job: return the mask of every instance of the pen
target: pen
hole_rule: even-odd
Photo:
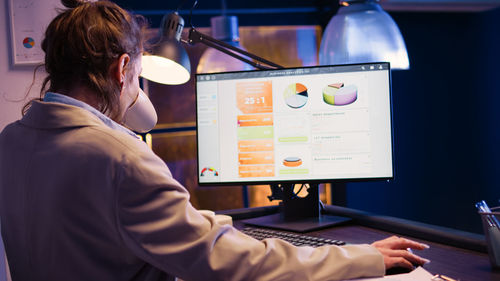
[[[491,215],[491,210],[490,209],[484,200],[480,201],[481,202],[476,203],[476,208],[481,212],[486,213],[490,213],[489,215],[486,215],[486,219],[490,227],[493,227],[500,228],[500,223],[494,215]]]
[[[431,279],[433,281],[460,281],[446,276],[444,275],[436,274],[438,275],[434,275]]]

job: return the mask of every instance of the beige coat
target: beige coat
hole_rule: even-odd
[[[168,280],[167,273],[188,280],[333,280],[365,276],[376,276],[384,274],[383,256],[370,245],[328,246],[318,248],[296,247],[280,240],[270,239],[260,242],[241,233],[234,228],[215,224],[212,219],[202,216],[190,204],[188,191],[174,179],[164,162],[149,149],[146,144],[125,133],[110,129],[99,119],[87,110],[78,107],[56,103],[35,102],[25,117],[5,128],[0,135],[0,204],[1,228],[13,281],[25,281],[45,280],[56,281]]]

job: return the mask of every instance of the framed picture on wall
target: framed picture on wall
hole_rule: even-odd
[[[42,63],[44,60],[44,54],[41,48],[41,42],[43,38],[45,30],[50,22],[57,14],[57,9],[62,7],[59,0],[47,0],[43,1],[35,0],[8,0],[9,7],[11,55],[13,65],[33,65]]]

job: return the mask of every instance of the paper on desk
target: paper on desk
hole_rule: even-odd
[[[391,275],[386,276],[377,278],[369,278],[353,279],[348,280],[350,281],[404,281],[430,281],[433,276],[433,275],[423,268],[419,267],[412,271],[413,272],[403,274]]]

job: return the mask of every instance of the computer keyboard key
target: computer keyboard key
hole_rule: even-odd
[[[304,246],[319,247],[325,245],[343,245],[347,244],[343,241],[312,236],[306,235],[301,235],[280,231],[269,229],[263,229],[259,228],[247,227],[242,230],[242,232],[256,239],[261,240],[268,238],[276,238],[281,239],[290,243],[296,246]]]

